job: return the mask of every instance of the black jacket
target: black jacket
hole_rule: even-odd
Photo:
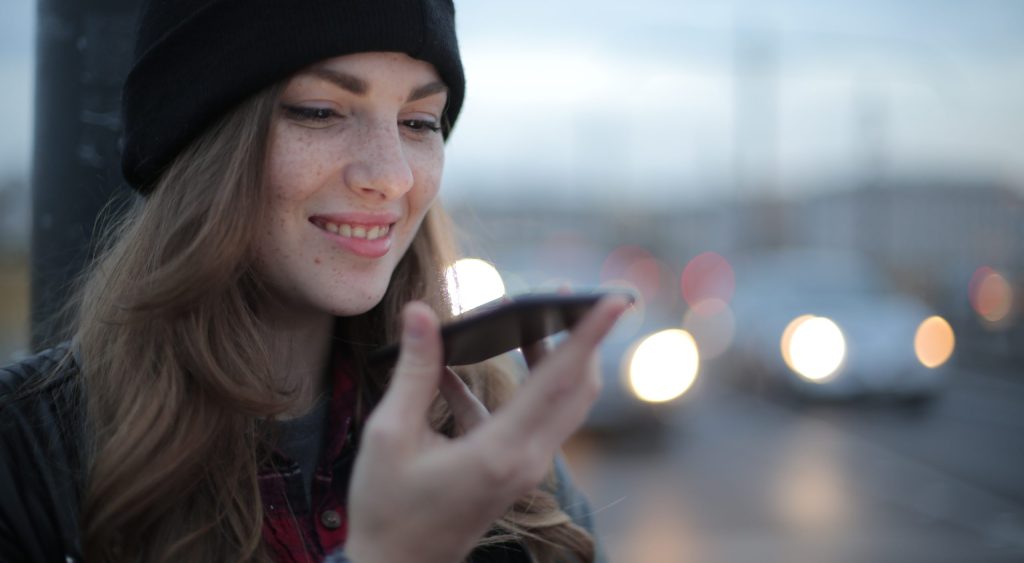
[[[78,364],[65,344],[0,369],[0,562],[51,562],[72,563],[81,561],[78,519],[81,492],[84,482],[84,465],[82,461],[84,414]],[[559,460],[556,464],[558,487],[555,493],[564,509],[576,523],[593,532],[590,510],[585,500],[572,486],[567,472]],[[475,552],[472,558],[473,563],[505,563],[528,562],[529,558],[516,546],[497,546]]]
[[[0,368],[0,562],[68,562],[81,560],[78,533],[79,493],[83,484],[82,465],[80,458],[83,421],[76,365],[66,346],[60,346],[31,357],[17,364]]]

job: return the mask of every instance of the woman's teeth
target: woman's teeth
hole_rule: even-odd
[[[368,227],[361,225],[356,226],[345,224],[325,223],[323,228],[329,232],[339,235],[346,238],[354,238],[370,240],[375,240],[387,235],[390,229],[390,225],[383,225]]]

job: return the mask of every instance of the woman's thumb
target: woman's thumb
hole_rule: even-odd
[[[438,388],[443,367],[442,350],[438,319],[432,310],[423,302],[410,302],[403,310],[403,326],[399,356],[389,390],[383,401],[394,403],[389,407],[396,408],[405,418],[410,414],[419,413],[426,414]]]

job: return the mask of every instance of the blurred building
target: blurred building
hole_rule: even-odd
[[[767,199],[688,206],[666,204],[659,209],[630,205],[628,195],[616,206],[587,206],[585,200],[578,200],[571,206],[552,205],[548,202],[528,201],[518,205],[505,201],[493,207],[478,201],[469,206],[454,206],[451,211],[473,245],[483,245],[487,251],[500,252],[507,246],[538,246],[554,234],[572,232],[597,246],[610,248],[622,244],[639,244],[666,258],[713,250],[721,252],[748,252],[786,246],[820,246],[859,251],[894,269],[915,271],[923,277],[940,278],[988,264],[1012,272],[1024,271],[1024,198],[1019,192],[993,183],[972,183],[901,181],[878,187],[833,190],[797,199]]]
[[[907,182],[898,185],[858,189],[815,196],[794,207],[795,241],[862,251],[895,271],[916,272],[922,277],[943,278],[972,271],[985,264],[1012,272],[1021,272],[1024,259],[1024,199],[1019,193],[995,184],[966,184],[934,182]]]
[[[1024,343],[1024,324],[1015,319],[1024,316],[1019,297],[1014,300],[1012,321],[995,325],[979,322],[969,304],[968,287],[977,269],[987,267],[1003,273],[1018,296],[1024,292],[1024,198],[1019,191],[990,182],[942,180],[928,181],[907,179],[844,189],[818,191],[799,198],[746,199],[739,201],[698,205],[666,204],[659,208],[631,205],[627,192],[619,205],[586,205],[583,198],[570,207],[532,199],[515,206],[506,200],[492,206],[478,201],[469,206],[456,206],[450,210],[463,231],[464,251],[500,262],[513,255],[512,263],[524,264],[530,255],[544,258],[536,267],[557,270],[575,262],[576,271],[586,271],[596,283],[602,259],[624,244],[644,248],[678,276],[688,261],[702,252],[714,251],[728,258],[779,248],[807,246],[857,252],[867,256],[889,273],[896,287],[921,298],[961,328],[967,346],[979,350],[978,354],[1024,360],[1024,353],[1015,351]]]

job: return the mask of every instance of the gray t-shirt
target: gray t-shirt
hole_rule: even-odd
[[[303,480],[307,504],[311,505],[311,488],[317,465],[322,453],[326,423],[329,406],[329,399],[325,396],[319,399],[309,413],[296,418],[278,421],[278,448],[288,457],[298,463]]]

